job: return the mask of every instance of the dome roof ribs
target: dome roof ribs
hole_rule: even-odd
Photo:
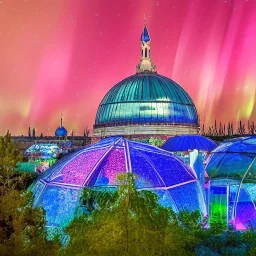
[[[125,156],[127,168],[126,171],[127,169],[127,173],[132,173],[132,168],[131,161],[130,157],[129,146],[127,141],[124,142],[125,146]]]
[[[123,141],[123,138],[121,137],[116,141],[114,141],[113,145],[109,147],[109,148],[99,159],[96,163],[94,167],[93,167],[91,171],[85,180],[83,184],[83,186],[88,186],[90,182],[91,178],[95,172],[96,169],[99,168],[100,165],[106,156],[113,150],[115,146],[119,144],[120,145],[119,143]]]
[[[165,182],[159,174],[153,163],[148,159],[149,158],[142,154],[141,154],[139,150],[133,147],[145,160],[145,161],[149,163],[149,164],[154,170],[156,174],[160,180],[163,184],[164,186],[162,187],[160,187],[165,189],[168,191],[169,196],[172,203],[175,208],[174,210],[178,211],[178,208],[174,200],[173,199],[171,194],[168,189],[166,189],[166,182],[165,184]],[[159,187],[157,188],[151,188],[151,190],[154,190],[159,189]],[[145,188],[145,189],[149,190],[149,188]]]
[[[142,74],[135,74],[123,80],[113,87],[105,96],[100,104],[96,118],[95,127],[103,125],[110,125],[131,123],[134,124],[152,123],[183,124],[198,126],[198,115],[194,104],[192,100],[188,95],[184,89],[175,82],[168,78],[155,73]]]

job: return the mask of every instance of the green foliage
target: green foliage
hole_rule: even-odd
[[[12,169],[16,168],[16,165],[19,160],[20,162],[22,158],[19,151],[17,147],[11,140],[11,135],[8,130],[6,135],[2,137],[0,137],[0,168],[2,169],[4,168],[9,170],[10,169],[14,170]]]
[[[46,224],[44,213],[42,209],[32,207],[33,198],[31,193],[25,192],[33,177],[28,173],[20,173],[16,171],[17,162],[21,160],[21,156],[17,147],[11,140],[9,131],[4,137],[0,137],[0,255],[12,255],[16,256],[31,255],[45,255],[46,250],[53,256],[59,249],[59,244],[55,242],[48,242],[46,239],[45,223]]]
[[[11,190],[16,190],[20,191],[25,190],[32,181],[34,177],[33,175],[24,172],[22,175],[16,171],[18,161],[21,161],[22,157],[15,143],[13,143],[11,139],[11,135],[8,130],[6,135],[0,138],[0,196],[4,196]]]
[[[59,249],[59,245],[56,241],[48,242],[46,239],[45,223],[46,224],[44,212],[41,208],[33,208],[32,206],[33,198],[31,193],[22,192],[17,190],[10,190],[8,194],[0,197],[0,224],[0,255],[45,255],[45,251],[52,253],[51,255],[55,254]]]
[[[180,227],[182,227],[185,232],[189,232],[192,236],[198,238],[199,242],[195,249],[195,254],[199,256],[205,255],[209,256],[224,255],[240,256],[247,255],[255,255],[256,249],[256,236],[255,231],[251,230],[243,232],[237,231],[231,229],[227,231],[226,230],[221,223],[213,223],[210,228],[205,228],[207,223],[207,219],[202,217],[198,211],[191,213],[187,211],[182,211],[177,214],[172,211],[172,219],[177,222]]]
[[[158,147],[159,147],[163,144],[163,140],[162,139],[157,137],[158,138],[150,137],[149,142],[149,144],[154,145]]]
[[[0,196],[4,196],[6,194],[11,190],[20,190],[18,191],[24,190],[30,185],[35,175],[24,172],[22,175],[16,171],[17,163],[23,159],[20,153],[16,144],[11,141],[11,135],[8,130],[6,135],[0,138]]]
[[[242,239],[243,243],[248,244],[249,244],[249,250],[248,254],[249,256],[253,256],[256,255],[256,235],[255,230],[251,229],[249,230],[248,230],[242,233]]]
[[[141,255],[193,255],[193,250],[198,241],[192,236],[177,225],[176,221],[171,221],[171,210],[163,207],[159,204],[156,194],[149,191],[137,191],[135,187],[134,178],[133,174],[122,174],[118,176],[119,185],[118,190],[110,192],[91,191],[87,189],[83,192],[82,199],[83,204],[89,206],[91,214],[84,215],[79,218],[74,220],[70,226],[66,230],[72,239],[66,249],[62,249],[61,255],[114,255]]]

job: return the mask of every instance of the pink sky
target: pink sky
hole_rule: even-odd
[[[201,123],[211,124],[216,119],[223,122],[242,120],[256,121],[255,99],[256,95],[256,0],[232,0],[195,0],[132,0],[92,0],[42,0],[38,1],[26,0],[13,1],[7,0],[0,0],[0,134],[4,134],[8,128],[14,135],[27,134],[28,126],[36,128],[38,135],[42,132],[46,135],[53,134],[59,123],[60,112],[63,114],[64,125],[69,132],[73,129],[76,134],[82,134],[85,126],[92,129],[98,105],[103,97],[114,84],[135,72],[135,67],[140,57],[140,37],[143,27],[143,15],[147,14],[147,25],[151,38],[151,51],[153,60],[160,74],[167,76],[181,85],[193,98],[199,113]]]

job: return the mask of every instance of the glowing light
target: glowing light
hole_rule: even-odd
[[[244,97],[246,101],[247,99],[247,105],[245,113],[245,117],[248,119],[250,118],[254,107],[255,102],[256,90],[256,85],[255,81],[249,80],[250,81],[246,81],[244,88]]]

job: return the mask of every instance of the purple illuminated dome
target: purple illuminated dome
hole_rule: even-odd
[[[118,186],[116,178],[119,173],[129,172],[134,173],[136,180],[136,185],[138,189],[145,189],[153,191],[159,196],[159,201],[162,205],[171,207],[177,212],[183,209],[187,209],[191,211],[198,210],[205,214],[205,206],[200,185],[195,173],[172,154],[161,149],[141,143],[127,140],[121,137],[110,137],[88,147],[83,148],[69,155],[62,159],[40,176],[32,186],[32,190],[35,195],[35,206],[41,205],[46,211],[46,215],[49,226],[65,226],[73,219],[75,214],[79,214],[79,208],[81,210],[79,203],[79,194],[82,188],[86,187],[114,189]]]

